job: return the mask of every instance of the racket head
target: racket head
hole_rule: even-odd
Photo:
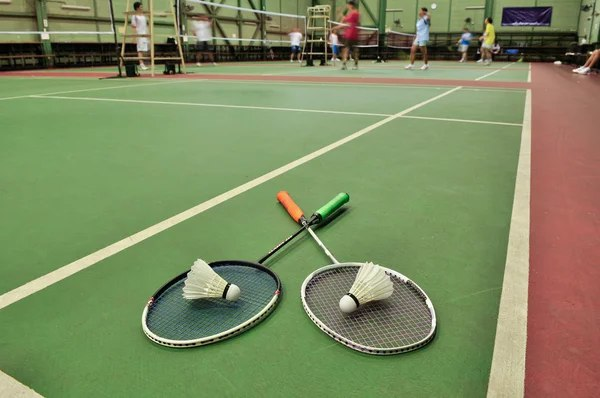
[[[183,348],[205,345],[228,339],[249,329],[261,322],[276,308],[281,295],[281,282],[276,274],[260,264],[238,260],[216,261],[209,264],[215,272],[230,283],[235,284],[241,289],[240,298],[234,302],[219,298],[210,298],[195,300],[186,300],[181,294],[188,271],[177,276],[162,287],[149,299],[142,313],[142,328],[147,337],[155,343],[168,347]]]
[[[434,339],[437,324],[434,307],[425,292],[415,283],[405,276],[391,269],[382,267],[390,277],[394,285],[394,293],[388,299],[366,303],[350,314],[343,313],[339,307],[339,301],[350,289],[362,263],[351,262],[325,266],[311,273],[305,280],[301,289],[301,297],[304,308],[310,319],[323,331],[336,341],[360,352],[375,355],[390,355],[402,353],[421,348]]]

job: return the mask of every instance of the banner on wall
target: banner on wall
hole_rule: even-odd
[[[502,22],[502,26],[551,26],[552,11],[552,7],[503,7]]]

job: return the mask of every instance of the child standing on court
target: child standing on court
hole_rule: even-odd
[[[458,41],[459,51],[462,55],[462,56],[459,62],[466,62],[467,58],[468,49],[472,38],[472,34],[470,33],[468,28],[465,27],[463,30],[463,34],[461,36],[460,40]]]
[[[293,29],[289,34],[290,39],[291,43],[291,51],[290,62],[294,62],[294,55],[297,54],[298,63],[299,62],[301,62],[301,43],[303,35],[302,34],[299,30],[298,28],[293,28]]]
[[[339,40],[338,36],[336,32],[332,30],[329,37],[329,42],[331,47],[332,53],[332,57],[331,62],[339,61],[338,57],[339,53]]]
[[[484,41],[483,42],[481,47],[482,53],[482,60],[486,66],[491,64],[492,60],[492,51],[494,46],[495,40],[495,29],[493,25],[493,18],[489,17],[485,19],[486,30],[480,39]]]
[[[143,12],[143,7],[141,2],[135,2],[133,6],[135,13],[131,18],[131,26],[136,30],[137,38],[137,50],[139,61],[140,68],[143,70],[149,69],[145,66],[143,59],[145,55],[148,51],[148,38],[143,36],[148,35],[148,26],[147,19]]]

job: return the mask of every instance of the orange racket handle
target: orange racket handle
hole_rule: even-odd
[[[301,223],[304,218],[304,214],[301,208],[296,204],[287,191],[280,191],[277,195],[277,199],[283,206],[295,222]]]

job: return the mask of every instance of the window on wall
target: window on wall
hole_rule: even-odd
[[[552,7],[503,7],[502,22],[502,26],[550,26],[552,17]]]

